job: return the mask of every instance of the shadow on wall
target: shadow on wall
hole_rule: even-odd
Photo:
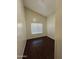
[[[55,59],[62,59],[62,40],[55,40]]]

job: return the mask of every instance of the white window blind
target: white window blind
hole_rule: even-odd
[[[31,26],[31,30],[32,34],[38,34],[43,33],[43,27],[42,23],[32,23]]]

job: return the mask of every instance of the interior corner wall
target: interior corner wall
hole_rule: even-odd
[[[38,37],[47,36],[47,21],[46,17],[41,15],[36,12],[33,11],[27,8],[25,8],[25,12],[26,22],[27,34],[27,39],[35,38]],[[42,23],[43,25],[43,33],[37,34],[32,34],[31,29],[31,23]],[[37,21],[33,21],[34,17],[36,20]]]
[[[22,0],[17,0],[17,59],[22,59],[23,54],[26,42],[26,29],[25,18],[24,15],[25,17],[24,13],[24,9],[22,1],[23,2]]]
[[[48,36],[53,39],[55,39],[55,14],[56,13],[52,14],[51,15],[47,17],[47,36]]]

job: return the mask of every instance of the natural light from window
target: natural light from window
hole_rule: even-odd
[[[31,23],[31,30],[32,34],[38,34],[43,33],[43,24],[41,23]]]

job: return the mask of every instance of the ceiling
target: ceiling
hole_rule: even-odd
[[[24,0],[24,6],[40,14],[44,16],[47,16],[53,13],[55,13],[55,10],[56,6],[55,8],[56,2],[55,1],[57,0]]]

